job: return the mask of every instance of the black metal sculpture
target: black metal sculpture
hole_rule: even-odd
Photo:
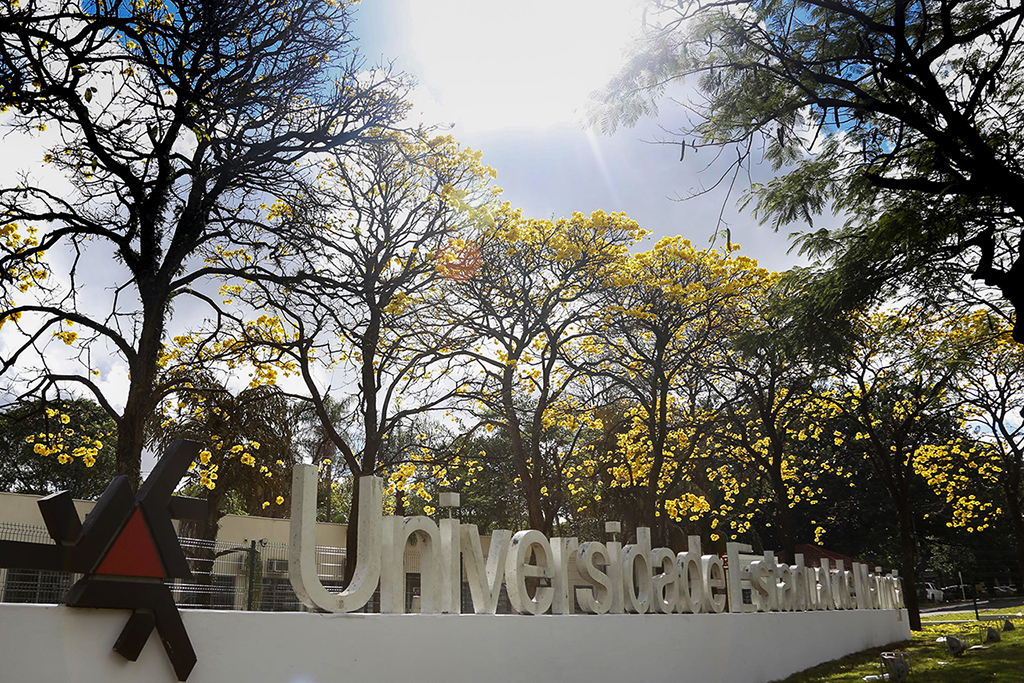
[[[70,607],[129,609],[133,612],[112,648],[131,662],[137,659],[154,628],[158,631],[178,680],[186,681],[197,660],[196,655],[165,580],[173,578],[188,579],[192,576],[171,519],[203,519],[206,512],[206,501],[171,495],[199,452],[201,444],[179,440],[171,445],[134,496],[126,476],[115,476],[85,521],[81,523],[69,492],[58,492],[37,501],[44,521],[56,545],[0,540],[0,567],[64,571],[86,574],[66,594],[63,602]]]

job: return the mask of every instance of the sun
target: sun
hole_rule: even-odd
[[[640,19],[632,0],[523,0],[513,3],[490,0],[434,0],[410,2],[411,46],[419,66],[420,99],[426,98],[439,108],[442,119],[470,129],[544,128],[580,122],[591,93],[602,86],[618,69],[631,36],[639,29]]]

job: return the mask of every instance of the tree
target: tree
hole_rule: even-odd
[[[220,518],[229,511],[224,507],[232,493],[238,496],[246,513],[282,516],[290,490],[290,470],[298,458],[294,428],[298,421],[292,417],[297,412],[289,399],[278,387],[263,385],[247,388],[235,394],[209,376],[198,376],[180,391],[176,402],[165,401],[151,423],[150,443],[160,452],[174,441],[184,439],[201,442],[204,447],[189,473],[186,483],[197,484],[206,491],[207,515],[200,528],[200,538],[216,541]]]
[[[809,346],[793,339],[793,321],[786,313],[787,295],[775,284],[751,302],[743,327],[716,363],[716,372],[709,384],[721,400],[722,428],[715,433],[714,439],[727,466],[747,471],[747,477],[737,474],[738,481],[748,477],[763,480],[774,507],[773,520],[788,563],[795,556],[796,532],[790,509],[803,500],[816,504],[821,500],[821,488],[818,479],[823,473],[821,458],[814,453],[834,438],[825,428],[836,412],[835,404],[820,395],[816,382],[821,373],[820,362],[816,362]],[[762,498],[748,497],[751,506]]]
[[[103,492],[114,473],[114,459],[109,445],[115,438],[115,425],[104,410],[94,402],[84,399],[77,399],[51,406],[41,403],[25,405],[11,409],[0,415],[0,490],[43,495],[61,490],[69,491],[76,498],[96,498]]]
[[[1008,322],[981,308],[968,318],[959,320],[946,331],[951,343],[970,346],[971,355],[958,374],[954,391],[963,405],[962,419],[972,432],[958,435],[944,443],[921,447],[915,457],[915,467],[936,493],[940,494],[951,508],[950,527],[965,528],[971,533],[986,530],[1005,508],[1014,538],[1017,562],[1024,576],[1024,489],[1021,484],[1024,471],[1024,425],[1021,421],[1021,404],[1024,375],[1024,349],[1011,338]]]
[[[408,423],[443,407],[456,391],[454,383],[437,381],[438,377],[457,376],[453,355],[460,332],[455,322],[438,315],[439,284],[447,267],[445,247],[484,215],[493,171],[481,162],[481,153],[460,146],[452,137],[419,132],[375,131],[376,143],[324,159],[319,168],[316,197],[304,192],[281,196],[266,208],[276,229],[301,236],[314,256],[306,260],[302,270],[310,275],[299,286],[289,282],[235,288],[228,294],[265,313],[256,320],[236,322],[229,337],[210,350],[226,362],[251,362],[263,378],[274,382],[280,369],[301,379],[302,395],[320,419],[324,434],[337,449],[353,479],[354,497],[358,501],[360,476],[378,475],[394,463],[388,457],[387,440]],[[352,417],[358,448],[331,413],[329,398],[343,403],[346,396],[354,397]],[[351,505],[347,543],[354,557],[358,528],[358,504]]]
[[[722,497],[716,495],[719,488],[728,488],[735,480],[713,482],[719,473],[711,463],[711,436],[719,425],[707,388],[693,372],[669,396],[664,417],[664,442],[660,450],[662,459],[656,458],[651,423],[661,419],[656,412],[653,420],[647,409],[633,397],[623,399],[617,407],[623,410],[621,429],[615,435],[615,448],[602,448],[595,459],[602,472],[603,491],[594,493],[576,483],[581,488],[584,507],[589,507],[591,498],[596,501],[608,500],[605,509],[613,508],[616,517],[625,521],[628,529],[650,525],[660,542],[677,547],[685,547],[685,535],[678,533],[684,523],[698,523],[720,515],[732,500],[731,492]],[[713,540],[718,540],[717,523],[713,518],[707,529]],[[645,503],[653,497],[656,501],[653,522]]]
[[[198,529],[184,528],[183,535],[195,535],[208,542],[196,548],[197,583],[208,586],[213,579],[213,565],[217,557],[215,545],[221,518],[238,507],[247,514],[268,514],[282,517],[291,486],[290,471],[296,461],[293,407],[278,387],[263,385],[249,387],[235,394],[207,375],[196,376],[179,391],[176,402],[166,401],[152,418],[149,431],[149,442],[160,452],[176,440],[186,439],[202,443],[205,447],[190,468],[185,482],[186,492],[206,494],[206,517],[198,522]],[[200,601],[210,601],[209,591],[199,594]]]
[[[333,215],[317,226],[329,229],[323,239],[334,245],[328,254],[336,269],[324,268],[319,275],[328,281],[328,290],[348,307],[329,306],[329,330],[340,335],[344,345],[332,353],[328,346],[318,347],[316,352],[350,361],[358,376],[358,409],[364,442],[358,463],[339,445],[353,473],[373,473],[378,468],[378,454],[390,432],[407,420],[442,405],[454,391],[429,392],[434,362],[445,363],[453,332],[451,324],[431,315],[432,294],[442,275],[445,245],[474,220],[475,214],[467,200],[479,199],[494,171],[480,163],[481,153],[462,148],[452,137],[392,134],[388,140],[333,163],[327,173],[339,179],[330,209]],[[319,391],[307,380],[315,408],[319,411]],[[425,400],[409,405],[417,392]],[[296,319],[291,321],[297,328],[303,323]]]
[[[312,462],[319,465],[321,477],[318,487],[318,520],[331,523],[342,522],[348,518],[352,488],[351,477],[344,477],[346,469],[344,459],[338,457],[340,452],[311,404],[303,402],[298,410],[299,424],[297,438],[300,447],[309,455]],[[329,419],[335,430],[345,434],[349,443],[354,443],[350,434],[352,406],[326,397],[324,405]]]
[[[0,371],[25,400],[77,390],[91,392],[117,424],[116,467],[137,486],[146,419],[165,397],[180,389],[183,375],[159,371],[169,363],[203,364],[164,347],[175,303],[182,309],[186,302],[208,307],[212,327],[204,333],[210,340],[220,335],[221,304],[201,288],[218,280],[230,287],[256,283],[300,286],[312,276],[301,257],[313,246],[284,225],[263,219],[261,199],[315,191],[315,155],[340,150],[374,136],[403,109],[396,79],[386,72],[365,70],[353,47],[348,3],[303,0],[285,5],[280,2],[185,0],[170,6],[153,1],[88,3],[3,0],[0,16],[0,108],[16,112],[11,127],[26,135],[49,129],[60,138],[43,157],[56,173],[0,189],[0,318],[12,339]],[[126,396],[107,396],[96,379],[101,358],[113,357],[130,378]],[[55,337],[72,348],[72,364],[59,361]],[[80,267],[86,263],[105,263],[103,269]],[[60,174],[70,181],[70,189],[58,184]]]
[[[378,474],[385,480],[383,505],[385,514],[404,516],[412,514],[434,515],[437,511],[435,495],[442,491],[457,491],[463,494],[471,493],[479,502],[481,494],[476,485],[485,468],[477,458],[476,445],[450,429],[452,425],[461,425],[458,419],[449,424],[450,413],[446,413],[444,422],[425,416],[410,420],[392,430],[383,441],[379,454]],[[509,507],[507,496],[505,501],[494,499],[487,504],[496,508]],[[509,494],[508,479],[496,480]],[[472,514],[464,505],[462,515]]]
[[[472,246],[479,265],[472,274],[455,273],[449,280],[450,316],[465,332],[468,343],[457,352],[470,369],[466,383],[458,390],[486,431],[502,428],[509,442],[516,485],[525,499],[530,527],[548,534],[564,502],[562,480],[584,449],[578,433],[589,425],[579,397],[587,388],[581,369],[566,362],[585,335],[583,327],[605,283],[621,266],[629,248],[646,233],[623,214],[597,211],[588,216],[578,213],[558,221],[530,219],[505,204]]]
[[[860,319],[858,342],[853,351],[836,365],[837,380],[831,396],[844,417],[849,419],[849,431],[837,437],[837,445],[845,444],[848,450],[860,453],[887,492],[895,510],[899,530],[902,559],[901,571],[912,629],[920,629],[915,577],[918,553],[918,541],[915,529],[916,513],[911,504],[911,488],[919,481],[915,468],[915,455],[923,446],[946,443],[951,417],[951,393],[966,351],[962,345],[936,344],[945,321],[916,310],[906,311],[890,310],[875,313]]]
[[[469,472],[468,476],[463,476],[458,486],[461,496],[459,514],[461,522],[477,525],[481,534],[487,534],[499,529],[522,529],[529,524],[525,502],[517,488],[508,484],[516,477],[510,442],[503,430],[483,435],[476,434],[460,436],[452,445],[455,452],[462,453],[467,464],[463,469]],[[451,469],[457,472],[460,466],[457,462]]]
[[[630,439],[624,473],[615,480],[636,492],[639,525],[656,528],[670,488],[664,477],[679,479],[687,469],[679,465],[698,443],[700,405],[692,399],[683,408],[691,419],[690,433],[683,434],[673,425],[671,405],[686,397],[685,387],[697,384],[710,370],[717,350],[742,322],[747,304],[767,284],[768,274],[751,259],[731,254],[732,249],[700,251],[680,237],[661,239],[652,250],[633,256],[621,269],[611,272],[601,303],[601,313],[589,329],[587,372],[636,404],[634,420],[640,419],[638,439]]]
[[[601,96],[602,108],[596,117],[606,129],[652,112],[671,84],[689,78],[696,91],[686,106],[692,120],[679,131],[684,155],[688,149],[736,147],[736,160],[715,184],[734,182],[759,148],[781,177],[750,189],[756,215],[776,227],[830,210],[849,217],[843,228],[817,230],[799,239],[804,251],[829,259],[829,275],[817,288],[818,311],[862,306],[909,283],[926,293],[945,277],[961,278],[973,268],[972,277],[998,289],[1016,311],[1024,304],[1024,253],[1019,249],[1024,218],[1021,87],[1024,83],[1024,6],[1008,1],[925,0],[884,3],[862,0],[738,0],[668,3],[657,0],[646,14],[647,28],[625,68]],[[1024,343],[1024,326],[1016,326],[1013,338]]]

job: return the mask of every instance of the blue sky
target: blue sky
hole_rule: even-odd
[[[496,168],[505,199],[535,218],[560,217],[575,211],[623,211],[658,236],[680,234],[703,246],[712,236],[726,195],[722,191],[681,202],[677,198],[716,180],[712,172],[699,172],[711,159],[691,154],[680,163],[678,146],[652,143],[667,136],[679,108],[665,102],[660,117],[607,137],[580,124],[589,94],[615,72],[632,31],[640,26],[640,15],[631,0],[521,0],[515,4],[488,0],[364,0],[357,8],[356,34],[360,37],[361,50],[371,63],[384,62],[415,77],[419,85],[413,95],[414,114],[425,123],[452,125],[451,132],[464,144],[483,151],[485,161]],[[724,219],[744,253],[772,269],[784,269],[801,261],[788,251],[787,235],[761,226],[735,207],[740,187],[727,202]],[[767,168],[753,170],[764,181],[771,175]]]

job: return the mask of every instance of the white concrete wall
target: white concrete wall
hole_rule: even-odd
[[[38,507],[37,502],[41,496],[33,494],[24,494],[5,492],[0,492],[0,521],[44,527],[44,523]],[[74,502],[80,518],[84,519],[94,506],[96,502],[76,499]]]
[[[189,610],[182,614],[199,659],[188,683],[306,683],[418,681],[444,683],[599,683],[617,681],[644,683],[764,683],[857,651],[910,638],[906,613],[877,610],[794,613],[581,616],[577,615],[323,615],[303,613],[212,612]],[[159,638],[154,632],[137,662],[127,662],[110,649],[130,613],[112,610],[84,610],[53,606],[0,604],[0,680],[76,683],[172,683],[175,679]]]
[[[289,544],[290,519],[237,515],[226,515],[221,518],[217,540],[221,541],[240,542],[244,540],[263,539],[269,542]],[[347,525],[318,522],[316,526],[316,545],[345,548]]]

